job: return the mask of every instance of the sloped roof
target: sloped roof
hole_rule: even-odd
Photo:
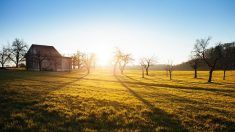
[[[28,51],[26,55],[35,55],[40,54],[40,56],[49,56],[58,57],[62,57],[60,53],[52,46],[44,45],[32,44]]]

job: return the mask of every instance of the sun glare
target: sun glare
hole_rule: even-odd
[[[100,47],[98,48],[93,52],[96,54],[96,64],[99,66],[106,66],[111,65],[110,60],[111,62],[112,55],[113,54],[106,50],[110,50],[105,47]]]

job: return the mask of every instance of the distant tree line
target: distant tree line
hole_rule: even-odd
[[[16,68],[17,68],[21,65],[26,65],[23,62],[25,61],[25,57],[24,57],[28,49],[28,45],[22,40],[17,38],[12,42],[11,46],[10,44],[8,45],[3,45],[0,50],[0,57],[1,69],[4,69],[6,64],[8,64],[12,62],[15,64]]]

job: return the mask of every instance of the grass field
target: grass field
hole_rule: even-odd
[[[199,79],[193,79],[193,71],[173,71],[173,80],[170,81],[166,75],[165,71],[150,71],[150,75],[145,78],[141,78],[141,71],[137,71],[133,70],[125,71],[125,75],[112,75],[111,71],[98,70],[88,75],[81,72],[39,72],[17,71],[0,71],[0,131],[5,130],[9,131],[14,130],[21,130],[25,131],[29,130],[40,131],[88,131],[92,130],[113,131],[133,131],[137,130],[144,131],[235,131],[235,71],[231,71],[227,72],[227,80],[222,80],[222,72],[216,71],[213,78],[214,83],[207,83],[207,78],[208,72],[199,72]]]

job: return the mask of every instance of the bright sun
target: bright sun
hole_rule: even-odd
[[[97,65],[102,66],[106,66],[112,64],[110,62],[112,58],[113,54],[112,56],[112,52],[110,52],[110,50],[103,47],[99,47],[101,48],[97,48],[94,52],[96,55],[96,61]]]

